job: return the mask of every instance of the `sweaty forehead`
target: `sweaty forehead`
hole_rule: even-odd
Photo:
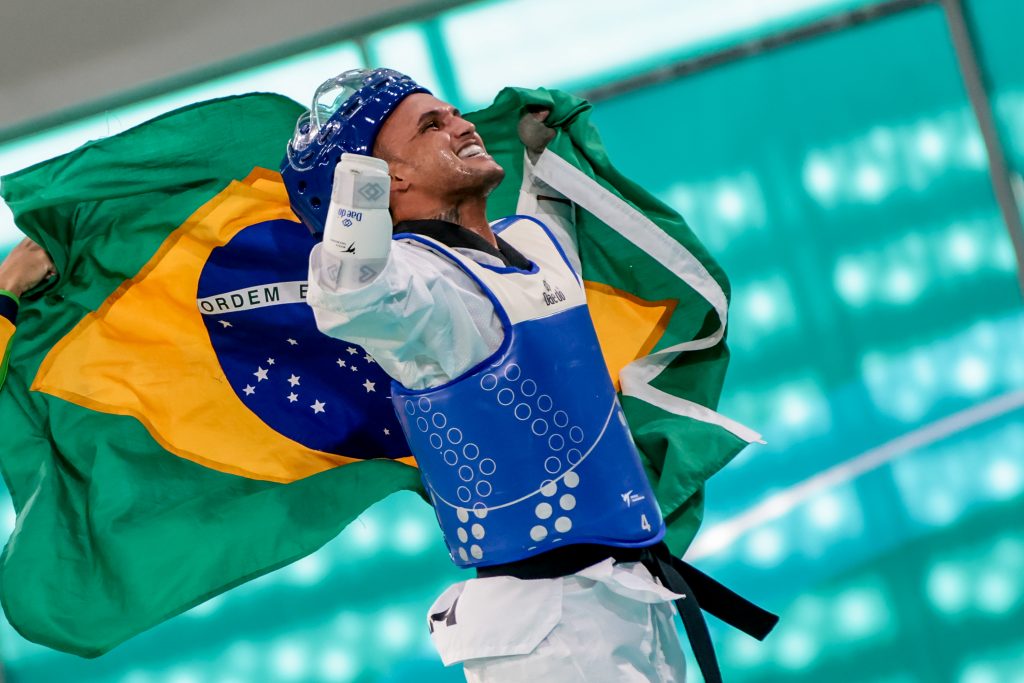
[[[419,118],[425,113],[434,110],[451,110],[452,106],[430,94],[424,93],[415,93],[403,99],[385,121],[378,133],[377,140],[386,145],[391,141],[412,137],[418,129]]]

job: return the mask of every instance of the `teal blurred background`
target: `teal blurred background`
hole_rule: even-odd
[[[597,95],[594,117],[619,168],[682,213],[729,273],[733,284],[730,339],[733,358],[721,412],[762,432],[768,445],[750,447],[708,484],[705,523],[687,557],[702,569],[782,615],[781,625],[763,644],[711,622],[727,682],[1024,683],[1024,330],[1019,265],[993,190],[987,150],[958,65],[947,19],[938,3],[849,0],[632,0],[627,6],[571,0],[508,0],[476,3],[260,66],[0,145],[0,172],[10,172],[191,101],[234,92],[277,90],[304,102],[323,78],[353,66],[384,64],[407,71],[465,111],[484,106],[503,85],[548,86]],[[7,683],[218,683],[324,681],[369,683],[462,681],[460,668],[443,669],[429,643],[423,617],[434,596],[461,576],[449,563],[431,511],[416,496],[399,494],[374,507],[319,553],[201,605],[91,662],[35,646],[0,624],[0,658]],[[1024,165],[1024,1],[972,0],[964,3],[1002,144],[1020,198]],[[6,208],[0,205],[0,255],[19,239]],[[774,48],[772,38],[827,24],[830,29]],[[15,526],[10,502],[0,493],[0,534]],[[676,77],[632,81],[683,64]],[[898,9],[861,21],[878,8]]]

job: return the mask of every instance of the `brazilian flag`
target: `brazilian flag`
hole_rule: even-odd
[[[293,216],[277,168],[301,107],[280,95],[256,94],[195,104],[4,178],[1,191],[20,228],[52,255],[59,277],[23,302],[0,403],[0,464],[17,512],[16,528],[0,559],[0,598],[10,622],[29,640],[84,656],[97,656],[130,637],[211,597],[316,551],[370,505],[399,490],[421,491],[418,472],[390,408],[389,380],[363,348],[320,335],[305,303],[307,258],[313,240]],[[526,105],[545,105],[559,133],[537,166],[537,176],[575,201],[587,296],[608,365],[670,528],[668,542],[680,554],[700,525],[704,481],[758,435],[714,413],[726,368],[727,280],[678,215],[614,171],[588,118],[589,104],[559,92],[507,89],[490,108],[471,116],[491,151],[509,173],[489,204],[493,219],[514,212],[524,160],[515,125]]]

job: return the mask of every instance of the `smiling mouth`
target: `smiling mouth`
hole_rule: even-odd
[[[482,146],[478,144],[470,144],[460,150],[457,154],[460,159],[465,159],[483,156],[487,156],[486,152]]]

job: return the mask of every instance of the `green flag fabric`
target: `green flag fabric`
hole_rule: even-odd
[[[328,542],[369,505],[398,490],[421,491],[418,472],[401,453],[358,455],[307,442],[249,410],[230,389],[230,367],[213,352],[225,321],[201,314],[210,263],[260,230],[280,242],[296,225],[276,169],[301,107],[280,96],[257,94],[196,104],[4,178],[1,190],[21,229],[51,253],[60,277],[24,299],[11,355],[8,385],[0,395],[0,464],[17,512],[17,525],[0,561],[0,598],[10,622],[29,640],[84,656],[98,656],[133,635],[232,587],[301,558]],[[668,543],[682,554],[701,522],[704,481],[758,435],[714,413],[728,360],[724,337],[729,292],[727,279],[677,214],[614,170],[589,119],[589,104],[558,91],[506,89],[489,108],[469,116],[508,176],[488,204],[492,219],[514,212],[522,177],[523,151],[515,126],[527,104],[552,108],[548,122],[560,131],[536,166],[537,176],[575,202],[584,280],[609,367],[621,382],[623,406],[669,526]]]

